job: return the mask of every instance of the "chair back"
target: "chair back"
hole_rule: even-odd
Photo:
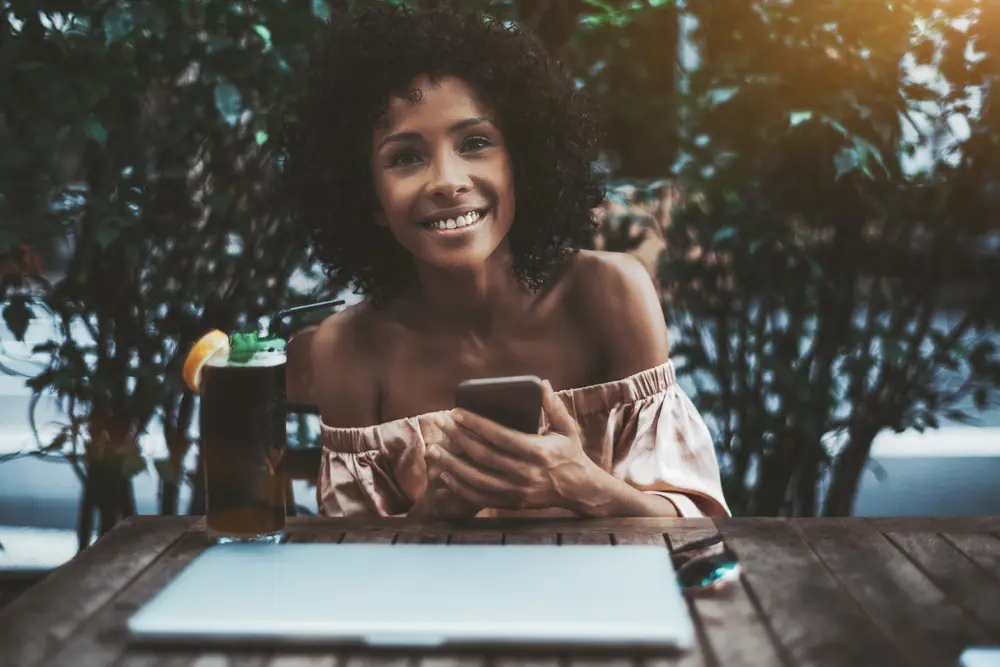
[[[311,345],[317,326],[313,325],[297,331],[290,338],[286,346],[286,413],[300,416],[320,414],[318,404],[313,394],[313,365],[311,359]],[[286,452],[286,467],[290,480],[307,480],[314,483],[318,477],[321,446],[315,446],[288,448]]]

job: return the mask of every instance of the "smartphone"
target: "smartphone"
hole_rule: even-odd
[[[491,420],[512,429],[527,433],[538,433],[539,429],[542,405],[542,380],[535,376],[510,376],[502,377],[467,380],[460,383],[456,391],[456,406]]]

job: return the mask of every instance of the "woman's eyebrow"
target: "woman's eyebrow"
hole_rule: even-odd
[[[376,152],[380,151],[386,144],[397,142],[404,142],[421,139],[420,134],[415,132],[403,132],[389,135],[383,138],[379,143],[376,149]],[[483,116],[465,119],[452,124],[448,129],[448,133],[454,133],[467,128],[485,124],[492,122],[491,118]]]

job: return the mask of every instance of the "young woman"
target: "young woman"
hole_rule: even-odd
[[[285,166],[295,221],[312,229],[317,253],[337,280],[350,279],[367,300],[324,321],[312,340],[313,395],[321,410],[324,449],[318,493],[320,512],[327,515],[399,515],[456,517],[535,513],[589,516],[692,516],[728,514],[713,445],[704,422],[677,385],[668,353],[667,332],[658,296],[644,266],[627,255],[579,250],[594,234],[593,210],[601,204],[604,190],[596,170],[596,124],[574,83],[545,53],[539,42],[519,29],[487,18],[444,11],[418,12],[387,6],[370,6],[354,15],[334,17],[323,44],[314,55],[290,136]],[[529,374],[546,378],[541,435],[525,435],[454,407],[455,388],[464,379]]]

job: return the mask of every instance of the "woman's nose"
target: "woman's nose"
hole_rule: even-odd
[[[429,184],[429,188],[432,194],[441,194],[449,197],[458,193],[470,191],[472,184],[471,179],[465,164],[461,159],[453,154],[439,156],[434,161],[430,170],[431,180]]]

